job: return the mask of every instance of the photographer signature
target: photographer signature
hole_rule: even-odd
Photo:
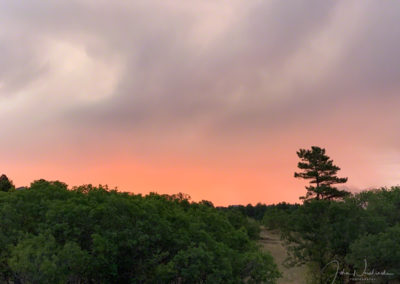
[[[394,274],[395,273],[386,272],[386,270],[382,271],[375,271],[375,269],[369,270],[368,272],[367,267],[367,261],[368,260],[364,259],[364,269],[362,273],[358,274],[356,270],[353,270],[353,272],[349,271],[346,271],[343,269],[339,272],[340,265],[339,261],[335,260],[332,261],[325,265],[323,269],[320,271],[322,272],[331,264],[335,264],[336,266],[336,271],[333,279],[331,283],[333,284],[335,281],[338,275],[345,276],[349,276],[353,278],[359,278],[377,276],[393,276]]]

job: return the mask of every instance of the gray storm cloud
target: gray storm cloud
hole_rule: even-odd
[[[14,150],[25,145],[20,139],[31,139],[33,149],[39,149],[49,141],[83,146],[76,139],[89,139],[109,133],[121,133],[134,142],[141,141],[149,147],[168,141],[179,144],[187,134],[198,140],[211,141],[235,136],[246,145],[247,133],[262,136],[267,133],[279,140],[279,133],[289,126],[307,127],[320,132],[324,124],[334,127],[336,118],[348,121],[341,127],[348,128],[347,136],[355,136],[354,142],[361,142],[365,136],[357,138],[356,123],[351,121],[354,115],[362,116],[366,125],[372,125],[371,135],[387,136],[386,143],[392,145],[397,137],[387,134],[400,125],[400,119],[392,105],[399,103],[400,49],[400,3],[396,1],[212,1],[27,1],[3,0],[0,4],[0,116],[5,134],[0,144]],[[368,112],[369,106],[375,104],[377,108],[390,104],[391,108],[381,110],[388,119],[384,128],[376,124]]]

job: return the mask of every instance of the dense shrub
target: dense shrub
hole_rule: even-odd
[[[341,271],[347,271],[335,279],[339,282],[352,280],[350,275],[355,271],[367,279],[375,279],[385,281],[396,279],[400,281],[400,229],[400,187],[392,187],[366,191],[351,196],[342,201],[318,200],[307,201],[297,209],[290,213],[282,208],[274,208],[266,212],[264,219],[265,224],[271,228],[280,229],[289,254],[287,263],[293,265],[308,264],[312,269],[314,281],[324,283],[333,277],[337,262]],[[373,275],[361,274],[368,263],[368,272]],[[385,271],[391,275],[376,275]]]
[[[249,236],[257,234],[249,223],[240,218],[236,225],[234,215],[215,209],[210,202],[191,203],[186,195],[180,194],[172,196],[153,194],[145,196],[122,193],[104,187],[82,186],[69,190],[65,183],[41,181],[34,182],[28,189],[0,193],[0,281],[10,281],[16,283],[241,283],[245,281],[274,283],[279,274],[271,256],[261,252]]]
[[[284,202],[274,205],[270,205],[266,207],[265,213],[262,220],[263,225],[264,225],[269,229],[276,229],[283,228],[288,226],[288,222],[290,219],[291,214],[296,212],[296,209],[298,209],[300,205],[298,204],[289,204]]]

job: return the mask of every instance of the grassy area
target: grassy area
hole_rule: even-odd
[[[298,267],[288,268],[283,265],[283,263],[286,257],[286,250],[281,241],[280,238],[279,232],[275,231],[268,230],[264,227],[260,227],[262,228],[260,235],[260,239],[259,242],[265,250],[270,252],[278,266],[280,271],[283,273],[283,277],[278,280],[278,284],[294,283],[299,284],[307,283],[306,280],[306,266]]]

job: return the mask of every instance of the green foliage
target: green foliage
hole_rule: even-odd
[[[228,210],[224,210],[226,216],[235,229],[243,229],[247,234],[249,238],[255,240],[259,238],[260,230],[260,226],[257,221],[244,215],[238,208],[229,208]]]
[[[360,274],[364,267],[364,258],[368,263],[369,270],[384,271],[395,273],[392,277],[385,276],[382,280],[400,279],[399,263],[400,223],[400,187],[394,187],[390,189],[384,188],[378,190],[366,191],[347,198],[343,201],[319,200],[313,200],[306,202],[291,214],[285,214],[276,209],[274,214],[285,221],[275,224],[281,232],[289,253],[287,261],[287,265],[297,265],[306,264],[310,267],[313,279],[316,283],[328,281],[336,269],[334,265],[327,265],[333,261],[338,261],[340,269],[351,273],[356,269]],[[347,281],[344,276],[339,275],[336,281]]]
[[[199,203],[191,202],[186,194],[163,196],[152,193],[146,196],[121,193],[102,186],[97,187],[86,185],[69,190],[65,183],[40,180],[33,183],[25,190],[5,192],[0,193],[0,282],[29,283],[242,283],[246,281],[274,283],[279,276],[277,268],[269,254],[261,253],[253,240],[258,234],[258,225],[239,212],[230,212],[216,209],[208,200]]]
[[[37,236],[28,236],[16,244],[10,251],[10,257],[8,261],[10,267],[20,281],[27,283],[61,283],[63,279],[63,275],[58,271],[58,267],[63,264],[59,261],[57,244],[54,238],[50,235],[41,234]]]
[[[289,226],[289,222],[291,218],[291,214],[294,214],[299,207],[301,205],[297,204],[291,204],[283,202],[275,205],[269,205],[266,210],[262,222],[268,229],[281,229],[286,228]]]
[[[247,279],[247,283],[275,283],[275,279],[281,277],[281,273],[279,273],[275,264],[271,265],[273,263],[273,259],[270,255],[259,252],[253,252],[247,254],[245,258],[242,261],[242,266],[246,267],[242,272],[242,277],[246,277],[247,274],[251,276]]]
[[[253,206],[250,204],[249,204],[245,207],[243,206],[242,212],[247,216],[256,220],[261,221],[264,215],[267,208],[267,205],[259,203],[258,203],[254,206]]]
[[[395,275],[392,277],[387,278],[387,279],[399,277],[400,273],[400,251],[399,247],[400,243],[400,224],[397,224],[386,231],[375,235],[365,235],[351,244],[351,253],[346,256],[346,260],[354,266],[360,274],[366,269],[367,273],[373,270],[376,272],[381,272],[385,271]]]
[[[9,267],[18,280],[24,283],[63,283],[79,281],[86,273],[85,269],[89,264],[90,257],[88,252],[82,250],[76,242],[68,242],[61,246],[51,234],[40,234],[37,236],[30,235],[18,242],[19,243],[10,249],[10,256],[8,260]]]
[[[264,204],[258,203],[254,206],[250,204],[246,205],[248,206],[238,205],[231,205],[227,207],[218,207],[218,209],[226,211],[237,211],[246,216],[250,218],[255,220],[260,221],[262,220],[266,210],[267,210],[268,206]]]
[[[310,186],[306,187],[307,191],[306,196],[300,198],[306,200],[317,199],[315,200],[325,199],[329,200],[336,199],[342,199],[350,194],[348,192],[343,190],[339,190],[331,185],[338,184],[347,182],[347,178],[339,178],[336,176],[337,172],[340,168],[332,163],[334,162],[325,154],[325,149],[316,146],[312,146],[311,150],[301,149],[296,153],[301,160],[298,164],[298,168],[303,172],[295,173],[293,177],[305,179],[310,179]]]

